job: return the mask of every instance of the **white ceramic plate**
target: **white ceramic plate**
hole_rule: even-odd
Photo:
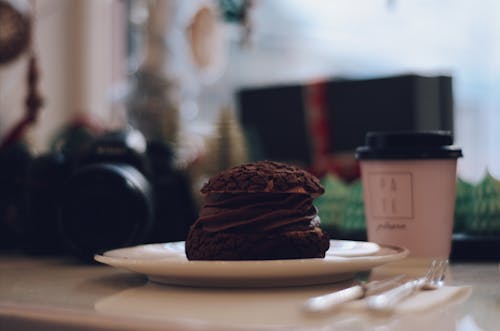
[[[155,282],[177,285],[219,287],[274,287],[311,285],[331,283],[353,278],[357,272],[369,270],[374,267],[405,258],[408,254],[408,250],[399,247],[380,245],[368,242],[331,240],[331,248],[327,251],[324,259],[265,260],[261,261],[188,261],[184,252],[184,242],[177,242],[162,244],[151,244],[112,250],[95,256],[96,260],[114,267],[125,269],[145,275],[151,280]]]

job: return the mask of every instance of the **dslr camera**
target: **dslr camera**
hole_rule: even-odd
[[[139,131],[132,129],[125,129],[98,136],[77,153],[54,152],[34,158],[28,172],[25,224],[25,246],[30,252],[43,253],[69,252],[85,260],[91,260],[95,254],[109,249],[147,243],[155,243],[184,240],[190,226],[195,220],[197,216],[196,204],[192,195],[188,177],[182,172],[174,168],[172,150],[168,145],[158,142],[147,142]]]

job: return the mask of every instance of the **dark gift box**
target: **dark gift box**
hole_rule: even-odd
[[[390,130],[453,130],[453,122],[452,81],[451,77],[445,76],[426,77],[417,75],[404,75],[400,76],[358,80],[338,79],[328,81],[281,86],[272,86],[242,89],[237,94],[241,121],[250,143],[251,158],[256,159],[271,159],[298,163],[320,173],[333,170],[342,176],[342,167],[355,167],[355,162],[352,157],[356,147],[362,145],[367,131]]]

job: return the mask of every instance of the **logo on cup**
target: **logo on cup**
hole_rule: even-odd
[[[368,175],[368,186],[372,215],[377,218],[398,219],[413,219],[413,191],[412,174],[408,172],[370,172]]]

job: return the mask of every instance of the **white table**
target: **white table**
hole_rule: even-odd
[[[454,285],[472,285],[472,293],[466,301],[424,313],[375,318],[367,318],[351,313],[335,313],[319,318],[306,316],[299,311],[300,303],[309,296],[338,288],[344,284],[275,289],[205,289],[159,285],[151,283],[143,276],[101,265],[83,265],[69,259],[32,257],[22,255],[4,254],[0,256],[0,330],[205,330],[263,330],[282,329],[311,330],[326,330],[330,329],[351,330],[455,330],[487,331],[500,330],[500,271],[498,263],[451,263],[448,283]],[[388,275],[403,270],[409,275],[422,273],[424,269],[416,264],[400,265],[389,264],[372,270],[374,275]]]

